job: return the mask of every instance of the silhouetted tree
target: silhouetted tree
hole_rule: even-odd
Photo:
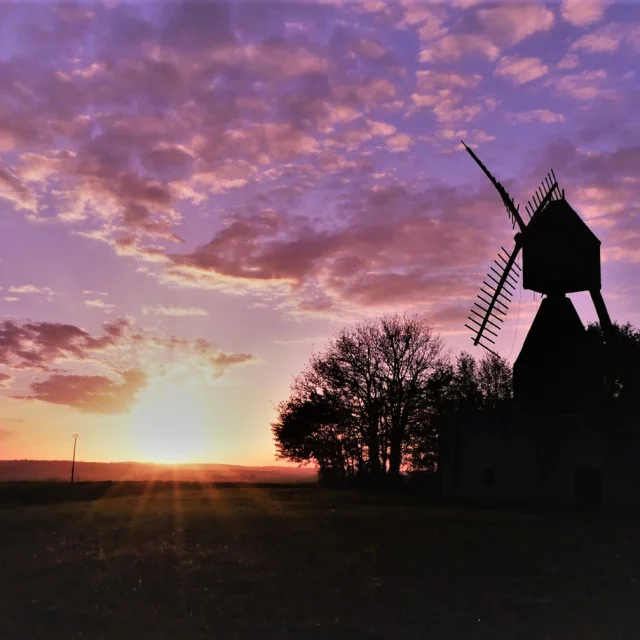
[[[478,363],[469,353],[462,352],[452,361],[445,353],[442,339],[422,317],[390,315],[345,328],[334,337],[323,352],[312,356],[308,366],[294,381],[289,399],[279,405],[277,421],[271,424],[279,457],[300,463],[315,462],[323,470],[339,471],[346,476],[364,476],[376,484],[384,479],[393,483],[399,481],[402,469],[433,470],[437,459],[439,417],[454,411],[497,407],[511,396],[511,368],[503,359],[487,353]]]
[[[598,323],[592,323],[587,326],[587,334],[594,351],[593,360],[598,368],[598,384],[604,395],[603,399],[605,410],[613,412],[634,415],[640,415],[640,330],[628,323],[621,325],[614,322],[612,339],[606,344],[604,332]]]
[[[477,374],[478,387],[482,398],[482,406],[485,408],[495,408],[502,405],[512,398],[512,386],[513,374],[512,369],[506,360],[497,355],[486,352],[479,364]]]
[[[406,453],[406,447],[409,435],[413,429],[428,420],[431,407],[431,399],[426,392],[429,379],[436,372],[443,361],[444,344],[440,336],[434,335],[432,328],[426,321],[418,317],[403,317],[395,315],[382,318],[378,325],[378,351],[380,355],[382,398],[384,402],[383,419],[388,426],[386,442],[389,451],[388,466],[388,474],[393,479],[398,479]]]
[[[300,463],[312,459],[322,466],[327,460],[336,461],[343,461],[344,457],[340,444],[341,421],[334,418],[330,405],[324,398],[308,399],[293,397],[279,406],[279,420],[273,428],[276,435],[277,449],[279,456]]]
[[[443,360],[443,343],[441,338],[433,333],[431,326],[420,317],[392,315],[373,321],[367,321],[342,330],[330,343],[323,353],[312,357],[309,366],[294,382],[291,398],[278,407],[278,419],[272,426],[280,457],[300,462],[314,460],[321,464],[329,464],[327,456],[333,456],[332,464],[341,465],[336,441],[348,455],[356,472],[364,473],[377,482],[384,476],[397,479],[410,451],[409,444],[421,422],[428,418],[430,407],[426,384]],[[326,419],[327,415],[340,416],[342,424]],[[324,450],[317,439],[325,439],[332,444]],[[331,407],[331,413],[323,409],[317,407]]]
[[[510,366],[505,360],[487,352],[478,363],[470,353],[462,351],[453,362],[443,360],[428,379],[425,389],[425,395],[428,411],[424,412],[420,423],[412,434],[410,468],[414,471],[430,471],[435,469],[437,460],[439,419],[455,411],[470,411],[494,408],[509,400],[512,395],[512,371]]]
[[[454,368],[454,373],[452,383],[452,405],[449,410],[472,410],[480,408],[483,404],[483,395],[480,387],[478,366],[472,355],[464,351],[457,356]]]

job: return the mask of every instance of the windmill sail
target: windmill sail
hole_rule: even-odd
[[[470,147],[468,147],[462,140],[461,142],[466,150],[487,176],[498,191],[502,199],[505,206],[513,227],[515,228],[516,223],[518,224],[520,231],[524,231],[525,227],[525,224],[519,213],[519,208],[515,205],[514,201],[500,182],[497,181],[487,168],[480,160]]]
[[[524,207],[530,219],[537,213],[545,208],[548,203],[552,200],[558,200],[563,197],[563,193],[560,189],[553,170],[544,178],[540,188],[538,188],[532,197]]]
[[[464,325],[474,332],[473,339],[474,345],[478,345],[495,354],[491,347],[485,342],[495,345],[495,341],[490,336],[496,338],[506,315],[520,274],[520,268],[515,261],[522,244],[517,241],[511,255],[503,247],[498,255],[498,260],[494,260],[497,269],[492,266],[477,297],[480,303],[474,301],[474,306],[471,310],[471,315],[467,318],[476,326]]]

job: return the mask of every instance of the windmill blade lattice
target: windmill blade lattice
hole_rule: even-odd
[[[535,192],[531,199],[525,204],[525,209],[530,219],[538,212],[544,209],[550,200],[558,200],[564,197],[564,191],[560,189],[556,178],[552,168],[544,179],[541,185]]]
[[[472,339],[475,345],[480,345],[490,352],[496,354],[485,342],[495,345],[495,341],[490,336],[497,338],[516,288],[521,269],[515,261],[521,247],[518,241],[510,255],[503,247],[494,263],[497,268],[491,266],[481,288],[481,292],[477,297],[480,303],[474,301],[474,306],[471,310],[471,315],[467,318],[476,326],[464,325],[474,332]]]

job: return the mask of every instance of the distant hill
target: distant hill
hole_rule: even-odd
[[[103,463],[93,462],[76,462],[74,478],[78,481],[126,481],[165,480],[213,482],[246,482],[287,483],[314,482],[317,478],[317,469],[277,466],[252,466],[209,464],[185,465],[167,465],[131,462]],[[11,461],[0,461],[0,481],[53,480],[68,480],[70,476],[71,463],[67,461],[15,460]]]

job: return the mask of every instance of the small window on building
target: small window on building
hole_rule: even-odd
[[[492,469],[485,469],[483,473],[483,482],[484,486],[493,486],[495,483],[495,470],[491,468]]]

